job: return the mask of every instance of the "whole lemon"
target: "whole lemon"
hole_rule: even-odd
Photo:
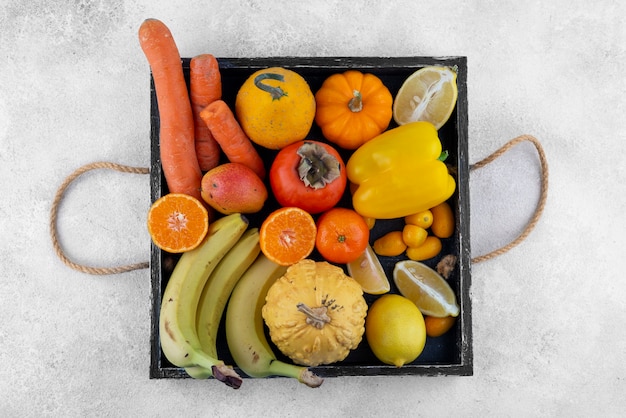
[[[292,143],[304,139],[310,130],[314,120],[316,109],[315,98],[306,80],[299,74],[291,70],[280,67],[273,67],[254,72],[241,86],[236,97],[235,110],[239,123],[249,139],[261,146],[271,149],[280,149]]]
[[[368,344],[376,357],[384,363],[400,367],[415,360],[423,351],[426,340],[425,322],[422,314],[414,303],[401,295],[393,294],[386,294],[377,299],[369,308],[365,323],[365,333]]]

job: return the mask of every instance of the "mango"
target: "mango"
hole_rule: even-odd
[[[268,197],[268,192],[265,185],[258,175],[251,169],[245,165],[238,163],[224,163],[206,172],[202,178],[201,187],[201,196],[207,203],[217,211],[223,214],[241,213],[248,214],[255,213],[261,210]]]

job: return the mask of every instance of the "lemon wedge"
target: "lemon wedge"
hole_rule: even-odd
[[[434,270],[423,263],[411,260],[404,260],[396,263],[393,273],[393,279],[400,293],[407,298],[414,302],[422,314],[437,317],[451,316],[455,317],[459,315],[460,309],[455,296],[454,292],[446,280]]]
[[[426,121],[432,123],[438,130],[448,121],[456,105],[458,94],[456,81],[457,75],[455,71],[449,67],[433,66],[427,66],[416,71],[406,79],[396,95],[393,105],[393,117],[398,126],[417,121]]]
[[[360,284],[364,293],[375,295],[383,294],[389,292],[390,288],[390,283],[378,258],[369,243],[364,253],[355,260],[347,264],[348,275]]]

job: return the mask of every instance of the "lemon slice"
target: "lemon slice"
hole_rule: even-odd
[[[393,116],[398,126],[417,121],[426,121],[431,123],[439,130],[450,117],[455,107],[458,95],[458,91],[456,82],[457,74],[450,67],[428,66],[415,72],[406,79],[396,95],[393,106]]]
[[[389,292],[390,288],[390,284],[379,260],[369,244],[364,253],[355,260],[347,264],[348,275],[350,276],[361,285],[363,292],[374,295],[379,295]]]
[[[424,315],[439,317],[452,316],[457,317],[460,311],[454,292],[446,280],[434,270],[422,263],[411,260],[406,260],[396,263],[393,273],[393,279],[400,293],[407,298],[413,301]]]

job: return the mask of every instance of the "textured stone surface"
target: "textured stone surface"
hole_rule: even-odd
[[[0,410],[3,416],[310,416],[316,412],[338,416],[519,416],[558,416],[617,415],[625,409],[626,293],[624,156],[626,152],[625,92],[626,3],[604,0],[590,5],[584,1],[514,2],[315,1],[307,4],[289,1],[96,1],[32,2],[5,0],[0,7],[0,248],[3,271],[0,335]],[[64,266],[52,251],[47,220],[53,195],[65,176],[83,164],[101,160],[139,166],[149,165],[149,69],[137,41],[137,27],[147,16],[163,19],[173,32],[183,57],[208,52],[218,56],[361,56],[466,55],[468,59],[470,161],[476,162],[519,134],[532,134],[543,142],[550,164],[550,195],[544,216],[528,239],[507,254],[473,267],[474,377],[350,377],[329,379],[316,391],[285,379],[254,380],[235,392],[212,381],[148,380],[150,283],[148,270],[104,277],[84,275]],[[149,239],[144,225],[149,199],[148,176],[91,172],[70,187],[60,211],[59,226],[62,244],[74,261],[109,266],[149,259]],[[515,238],[531,215],[539,194],[539,163],[531,145],[519,145],[495,163],[470,175],[473,255],[480,255]]]

